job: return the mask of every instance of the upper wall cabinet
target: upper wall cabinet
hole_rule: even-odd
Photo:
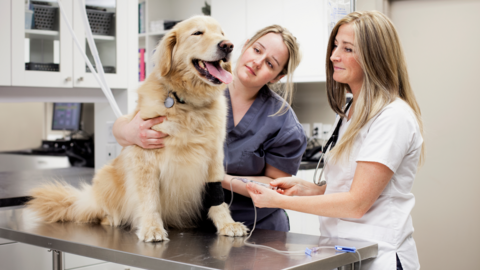
[[[25,1],[11,1],[12,7],[12,37],[11,41],[12,47],[12,85],[19,86],[60,87],[73,87],[72,78],[72,61],[73,57],[72,53],[73,45],[71,36],[64,21],[60,19],[58,7],[55,3],[47,3],[44,5],[32,5],[31,9],[25,6]],[[67,14],[72,14],[72,1],[63,1],[63,6]]]
[[[103,66],[107,83],[111,88],[126,88],[127,82],[127,30],[127,0],[113,0],[107,1],[103,0],[91,1],[86,1],[88,6],[93,4],[95,9],[87,7],[87,13],[100,60]],[[98,87],[98,83],[87,66],[81,52],[75,47],[73,52],[74,74],[73,82],[75,87]],[[92,65],[96,65],[91,52],[86,40],[84,26],[78,6],[75,1],[74,12],[74,17],[75,33],[78,39],[83,41],[81,44],[82,50],[87,52],[87,55]]]
[[[26,6],[24,1],[17,1],[11,0],[12,20],[11,32],[12,58],[11,62],[12,78],[11,85],[16,86],[41,87],[86,87],[99,88],[82,55],[74,43],[72,36],[64,20],[61,15],[57,1],[50,0],[45,2],[35,1],[31,6]],[[127,88],[126,40],[126,26],[127,20],[126,6],[127,0],[95,1],[96,0],[87,1],[87,14],[97,47],[106,75],[107,82],[111,88]],[[81,10],[78,5],[78,1],[62,1],[62,5],[83,50],[94,66],[95,63],[88,47],[85,35],[84,25],[81,19]]]
[[[301,62],[294,74],[294,82],[306,82],[325,81],[325,59],[326,45],[328,38],[327,25],[326,0],[212,0],[212,16],[219,21],[227,36],[235,45],[233,57],[234,62],[239,57],[242,48],[246,41],[262,28],[274,24],[278,24],[283,26],[293,33],[300,45],[303,57]]]
[[[6,42],[5,39],[0,43],[0,85],[11,85],[11,66],[10,68],[11,60],[11,46],[10,42]],[[11,4],[10,0],[0,0],[0,6],[2,7],[0,10],[0,37],[9,37],[11,34]]]

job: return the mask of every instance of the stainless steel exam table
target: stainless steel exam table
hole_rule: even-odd
[[[358,261],[358,255],[354,253],[338,253],[333,249],[333,245],[353,246],[357,248],[361,255],[362,260],[369,259],[376,257],[378,250],[377,243],[364,242],[342,239],[332,239],[316,236],[265,230],[255,230],[249,242],[265,245],[281,250],[304,250],[308,247],[321,246],[331,246],[331,249],[323,249],[311,256],[303,255],[284,255],[263,249],[250,247],[243,244],[244,237],[227,237],[197,230],[169,230],[169,241],[153,243],[147,243],[139,241],[135,233],[128,229],[94,224],[58,223],[48,224],[36,221],[33,215],[24,206],[0,207],[0,237],[53,250],[53,269],[62,269],[62,252],[65,252],[145,269],[302,269],[329,270],[339,267],[343,269],[352,269],[352,264]],[[75,173],[71,173],[67,182],[72,183]],[[86,180],[84,172],[75,174]],[[17,196],[21,193],[17,188]],[[0,190],[2,179],[0,176]],[[23,184],[29,188],[33,186]]]

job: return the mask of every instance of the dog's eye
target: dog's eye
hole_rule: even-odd
[[[202,35],[203,33],[204,32],[198,31],[192,34],[193,35]]]

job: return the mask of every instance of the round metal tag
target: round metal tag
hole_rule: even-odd
[[[168,96],[164,102],[164,104],[166,108],[170,108],[173,107],[174,103],[174,99],[172,97]]]

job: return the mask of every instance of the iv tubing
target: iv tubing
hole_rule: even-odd
[[[99,78],[97,74],[90,61],[83,50],[76,36],[66,15],[62,5],[62,0],[59,0],[58,3],[60,11],[62,16],[65,21],[68,28],[77,47],[81,53],[89,68],[91,72],[99,84],[109,103],[117,118],[118,117],[123,116],[114,98],[110,88],[108,86],[104,78],[103,67],[101,64],[97,64],[98,69],[103,71],[99,74],[102,76],[103,80]],[[93,42],[93,38],[91,35],[90,27],[87,20],[85,27],[89,29],[86,32],[88,37],[87,38],[91,49],[93,43],[93,47],[95,47],[94,52],[92,49],[92,53],[95,59],[95,52],[97,53],[96,57],[98,57],[98,53],[94,44],[94,42],[90,43],[90,38]],[[86,14],[85,6],[82,6],[84,13]],[[83,1],[80,3],[83,4]]]
[[[90,22],[89,24],[84,1],[84,0],[81,1],[77,1],[78,4],[81,11],[82,16],[81,17],[83,21],[84,26],[87,39],[89,46],[91,51],[98,71],[103,84],[109,91],[107,91],[111,97],[112,99],[113,97],[112,92],[111,92],[105,79],[105,75],[104,71],[103,66],[100,59],[96,45],[93,39],[93,35],[91,31]],[[100,68],[97,67],[102,67]]]
[[[304,250],[300,251],[284,251],[273,248],[268,246],[250,243],[246,242],[250,238],[254,231],[256,226],[257,216],[256,206],[254,204],[252,199],[252,202],[254,206],[254,211],[255,215],[253,227],[248,236],[244,239],[244,243],[246,246],[250,246],[256,248],[261,248],[269,250],[278,253],[286,255],[304,255],[305,251]],[[230,180],[230,182],[231,200],[228,206],[230,207],[233,201],[233,189],[232,184],[233,180],[238,180],[244,182],[239,178],[235,177]],[[317,246],[319,247],[315,247],[315,249],[335,249],[335,247],[333,246]],[[357,253],[359,258],[359,270],[361,269],[361,256],[358,250],[354,252]]]

